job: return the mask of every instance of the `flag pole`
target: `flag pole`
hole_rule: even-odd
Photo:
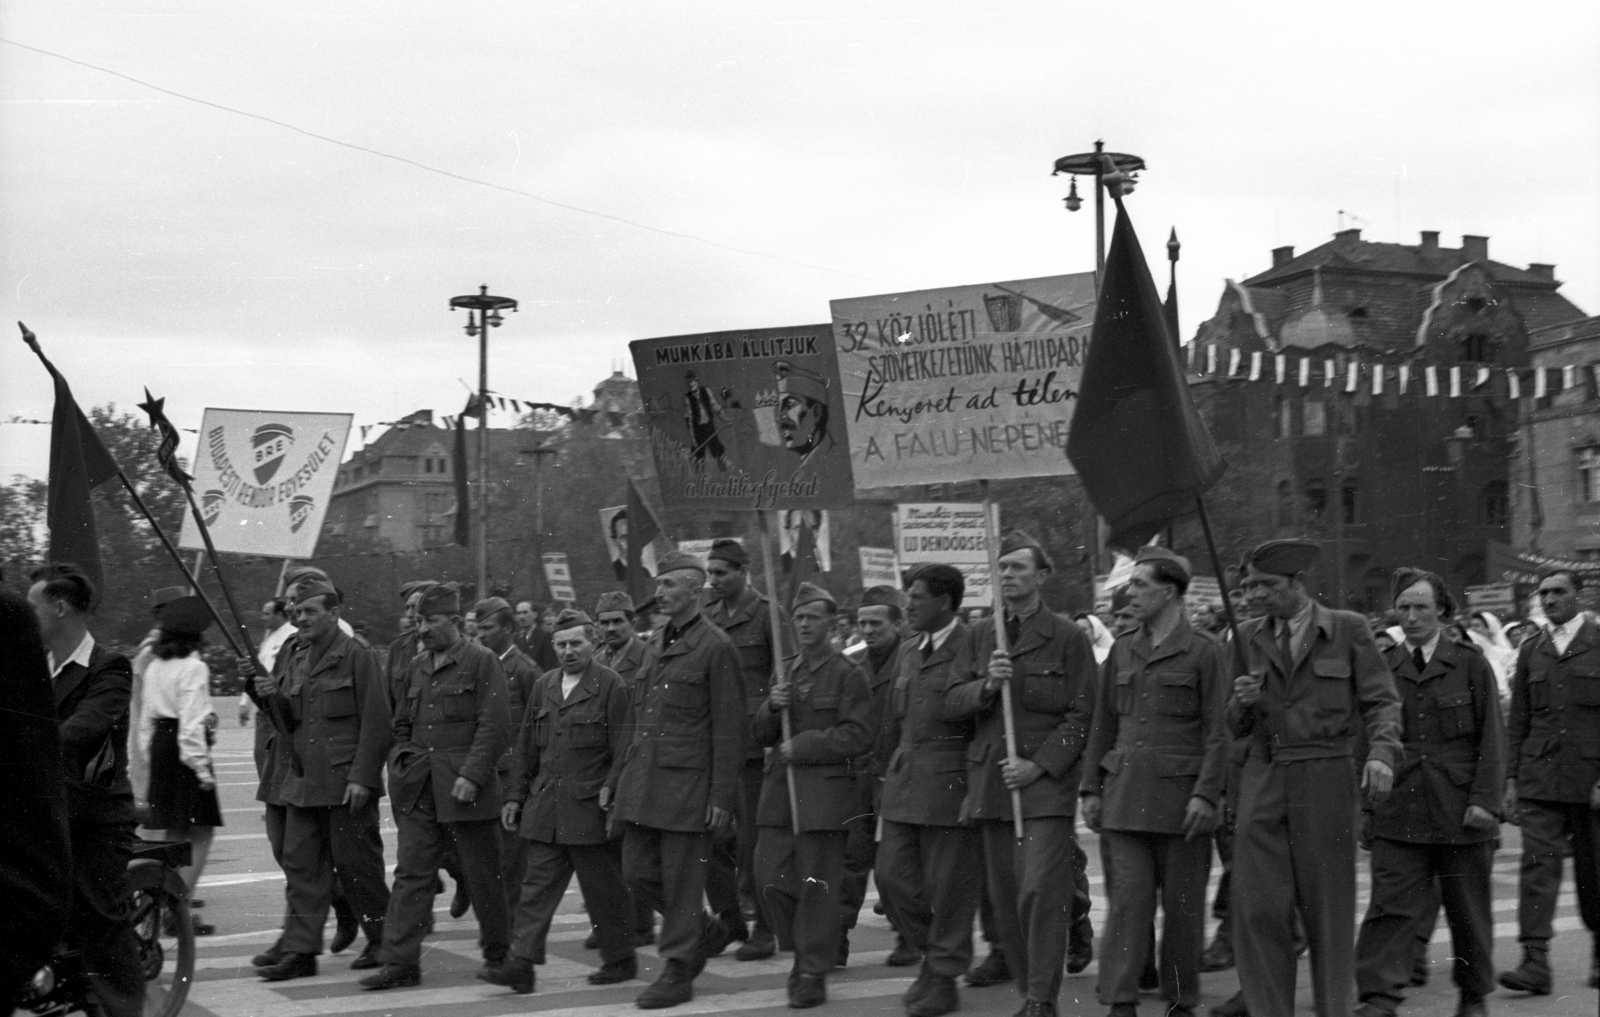
[[[775,578],[774,558],[771,550],[769,511],[758,510],[763,561],[768,590],[769,621],[774,648],[773,659],[773,684],[783,684],[788,677],[783,673],[780,634],[783,625]],[[793,834],[797,837],[801,834],[796,779],[792,763],[785,762],[785,771]],[[783,742],[787,743],[793,739],[791,707],[785,705],[780,712]]]
[[[1196,495],[1196,506],[1210,557],[1216,574],[1223,602],[1224,611],[1234,649],[1235,663],[1239,674],[1245,673],[1244,660],[1244,648],[1240,638],[1237,620],[1231,598],[1226,584],[1225,571],[1218,552],[1208,515],[1202,495]]]
[[[1003,599],[1000,594],[999,573],[999,536],[991,498],[989,480],[980,480],[982,494],[993,608],[993,626],[997,651],[1009,655],[1008,636],[1005,628]],[[1011,681],[1001,683],[1001,704],[1007,759],[1011,764],[1018,761]],[[1019,840],[1024,839],[1024,827],[1020,789],[1012,788],[1010,792],[1013,815],[1014,836]]]

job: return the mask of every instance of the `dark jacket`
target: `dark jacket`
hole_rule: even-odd
[[[1462,844],[1489,841],[1498,837],[1498,830],[1477,831],[1466,828],[1462,821],[1470,804],[1499,816],[1503,794],[1505,746],[1496,679],[1485,658],[1476,648],[1455,642],[1442,633],[1433,656],[1420,676],[1405,643],[1390,648],[1383,656],[1397,682],[1403,713],[1404,760],[1396,773],[1393,791],[1372,818],[1371,835],[1411,843]]]
[[[1250,672],[1263,678],[1262,696],[1246,707],[1230,696],[1225,710],[1232,735],[1251,738],[1251,755],[1281,761],[1350,757],[1364,720],[1368,758],[1381,760],[1397,771],[1400,761],[1400,709],[1394,681],[1375,644],[1365,617],[1352,612],[1333,610],[1313,602],[1306,641],[1292,663],[1282,660],[1273,636],[1272,617],[1248,620],[1239,626]]]
[[[967,789],[966,751],[976,729],[972,718],[950,708],[948,693],[971,674],[973,654],[972,631],[960,621],[939,648],[925,654],[921,646],[925,634],[916,632],[902,649],[900,667],[890,695],[890,705],[879,743],[893,746],[885,774],[881,810],[884,819],[907,824],[938,826],[961,826],[961,812]]]
[[[129,659],[104,647],[97,640],[91,652],[88,667],[75,663],[66,663],[54,680],[54,698],[66,783],[70,823],[74,828],[122,824],[134,821],[133,792],[127,776],[129,711],[132,675]]]
[[[843,830],[847,821],[860,812],[860,791],[849,763],[872,743],[874,712],[870,691],[860,669],[834,650],[815,668],[800,655],[785,661],[785,673],[794,693],[789,710],[791,718],[791,763],[794,770],[800,832]],[[767,757],[756,819],[756,825],[791,829],[791,813],[787,787],[787,767],[774,752]],[[782,740],[782,711],[772,709],[770,699],[762,701],[751,724],[752,741],[759,747],[777,746]]]
[[[1075,813],[1082,755],[1093,713],[1096,667],[1091,642],[1070,618],[1054,614],[1042,605],[1019,628],[1016,645],[1011,647],[1013,716],[1018,756],[1042,767],[1045,774],[1021,790],[1023,818],[1071,816]],[[1012,820],[1011,792],[1005,787],[999,764],[1007,757],[1001,692],[983,689],[990,659],[997,646],[992,616],[973,626],[972,677],[951,690],[946,706],[955,715],[971,716],[978,726],[966,753],[968,788],[962,816],[976,820]]]
[[[389,644],[385,662],[385,683],[389,694],[391,711],[404,700],[411,662],[420,650],[420,646],[417,634],[413,632],[402,634]]]
[[[634,689],[640,677],[640,669],[644,662],[647,644],[635,635],[615,653],[597,651],[596,658],[601,664],[616,672],[630,691]]]
[[[732,602],[721,600],[712,602],[704,608],[704,616],[728,635],[738,653],[744,689],[746,716],[753,718],[770,690],[775,661],[768,600],[748,586]],[[747,759],[762,759],[761,747],[747,744]]]
[[[510,736],[506,750],[502,755],[499,766],[502,773],[508,773],[513,765],[513,754],[530,705],[535,695],[535,686],[543,672],[514,643],[499,657],[507,687]]]
[[[498,818],[502,803],[502,786],[496,764],[509,742],[509,707],[504,676],[496,654],[461,637],[438,663],[433,651],[425,651],[412,658],[405,701],[394,714],[394,745],[389,758],[389,785],[395,809],[408,813],[415,807],[423,788],[431,783],[435,816],[444,823]],[[473,803],[460,803],[450,795],[458,775],[479,788]]]
[[[591,660],[569,698],[562,698],[563,673],[559,668],[542,675],[533,686],[526,722],[521,726],[506,799],[524,803],[518,833],[526,840],[557,844],[597,844],[605,842],[607,818],[597,799],[603,786],[611,788],[614,796],[626,749],[633,735],[630,696],[627,686],[615,672]]]
[[[534,665],[537,674],[560,667],[559,659],[553,650],[553,636],[538,625],[526,631],[518,630],[513,638],[518,648]]]
[[[884,772],[894,746],[892,742],[885,742],[884,731],[890,709],[890,693],[899,671],[901,657],[909,640],[900,636],[880,666],[874,666],[871,651],[863,648],[856,662],[866,680],[873,704],[872,741],[868,751],[851,763],[861,788],[866,809],[875,814],[880,800]]]
[[[1170,834],[1181,834],[1189,799],[1197,795],[1215,807],[1222,803],[1230,745],[1222,710],[1232,686],[1219,645],[1192,629],[1186,617],[1180,617],[1178,625],[1158,647],[1150,647],[1148,629],[1142,627],[1118,638],[1104,664],[1082,781],[1082,793],[1101,795],[1101,822],[1104,829]]]
[[[664,830],[695,833],[705,832],[708,805],[733,812],[746,741],[745,698],[737,654],[729,637],[698,614],[670,647],[662,650],[664,631],[652,635],[634,694],[636,733],[619,780],[614,814],[618,822],[631,822]]]
[[[1549,632],[1542,632],[1522,645],[1513,678],[1507,735],[1507,778],[1517,780],[1519,798],[1571,803],[1587,802],[1592,788],[1600,777],[1600,627],[1586,619],[1564,653],[1558,655]]]
[[[349,783],[357,784],[383,795],[382,767],[393,736],[387,691],[372,652],[338,630],[320,658],[312,662],[312,648],[298,637],[286,642],[274,664],[274,699],[278,700],[277,709],[292,715],[295,726],[290,737],[299,768],[292,767],[281,783],[282,802],[304,808],[341,806]]]

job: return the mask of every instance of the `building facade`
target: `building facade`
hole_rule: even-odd
[[[1600,362],[1600,315],[1533,330],[1530,336],[1530,355],[1533,366],[1558,371],[1572,366],[1581,384],[1538,400],[1525,400],[1521,439],[1512,466],[1512,544],[1516,550],[1554,558],[1600,562],[1600,408],[1592,368]]]

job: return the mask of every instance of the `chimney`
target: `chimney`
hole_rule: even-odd
[[[1488,246],[1489,238],[1485,236],[1463,235],[1461,251],[1464,258],[1469,261],[1488,261]]]
[[[1288,263],[1294,258],[1294,247],[1291,245],[1276,248],[1272,250],[1272,266],[1276,268]]]
[[[1360,242],[1361,236],[1361,230],[1358,228],[1353,228],[1337,231],[1334,235],[1334,241],[1336,245],[1343,246],[1348,246]]]
[[[1555,266],[1552,264],[1538,263],[1531,263],[1528,267],[1528,272],[1544,280],[1555,281]]]
[[[1437,254],[1439,247],[1439,239],[1440,235],[1439,231],[1421,231],[1421,239],[1420,252],[1426,254]]]

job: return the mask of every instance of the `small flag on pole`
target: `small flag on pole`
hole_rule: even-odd
[[[1439,392],[1437,369],[1434,365],[1426,366],[1424,371],[1426,395],[1430,397],[1436,397]]]
[[[1276,384],[1283,385],[1285,381],[1287,364],[1287,356],[1283,354],[1278,354],[1274,356],[1275,366],[1275,376]]]
[[[1461,368],[1458,366],[1452,366],[1449,370],[1449,394],[1450,398],[1459,398],[1462,394],[1462,385]]]
[[[1251,381],[1259,381],[1262,370],[1263,353],[1260,351],[1255,351],[1251,353],[1250,369],[1250,373],[1249,377]]]
[[[1508,391],[1509,398],[1513,401],[1521,400],[1521,388],[1519,372],[1515,369],[1507,369]]]
[[[1299,364],[1298,379],[1299,386],[1303,388],[1309,387],[1310,373],[1310,362],[1309,358],[1302,357]]]

